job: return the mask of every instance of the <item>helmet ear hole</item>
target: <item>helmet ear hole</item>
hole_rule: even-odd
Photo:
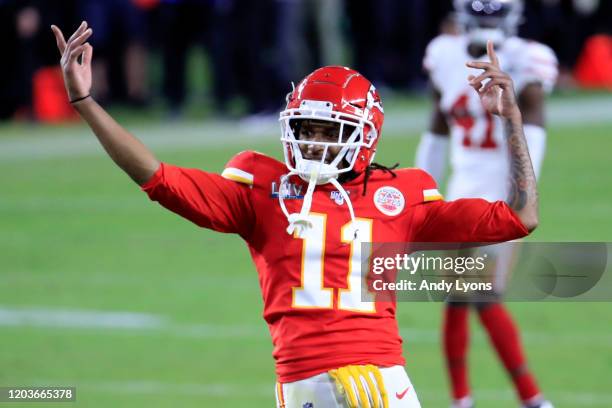
[[[345,124],[343,127],[343,129],[341,137],[342,142],[346,142],[349,139],[356,129],[356,126],[353,126]]]
[[[300,130],[302,126],[304,119],[292,119],[290,120],[289,121],[289,125],[292,131],[296,138],[299,138]]]

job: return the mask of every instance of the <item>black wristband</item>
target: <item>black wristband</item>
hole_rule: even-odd
[[[72,104],[73,104],[77,102],[81,101],[91,96],[91,94],[88,94],[88,95],[78,98],[68,101]]]

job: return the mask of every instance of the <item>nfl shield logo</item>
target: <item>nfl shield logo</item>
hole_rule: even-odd
[[[344,199],[339,191],[332,191],[330,194],[330,198],[338,205],[343,205],[344,203]]]

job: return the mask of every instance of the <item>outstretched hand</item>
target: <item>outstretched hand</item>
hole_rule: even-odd
[[[485,71],[478,76],[470,75],[468,78],[469,83],[476,91],[479,95],[484,107],[488,112],[502,117],[508,119],[520,117],[520,110],[517,102],[512,79],[506,72],[502,71],[492,41],[487,41],[487,52],[490,62],[472,61],[465,64],[471,68],[481,69]],[[488,81],[483,86],[483,81]]]
[[[60,63],[67,92],[71,101],[85,97],[90,94],[92,83],[92,73],[91,64],[93,48],[90,44],[86,42],[93,32],[92,28],[88,28],[87,22],[83,21],[77,30],[73,33],[71,37],[66,41],[62,32],[57,26],[52,25],[51,28],[55,36],[57,46],[61,56]],[[81,61],[78,58],[82,56]]]

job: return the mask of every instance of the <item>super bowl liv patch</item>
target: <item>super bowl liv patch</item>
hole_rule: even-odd
[[[405,205],[405,200],[401,191],[394,187],[390,186],[384,186],[375,191],[373,198],[374,204],[379,211],[388,216],[395,216],[401,213]]]

